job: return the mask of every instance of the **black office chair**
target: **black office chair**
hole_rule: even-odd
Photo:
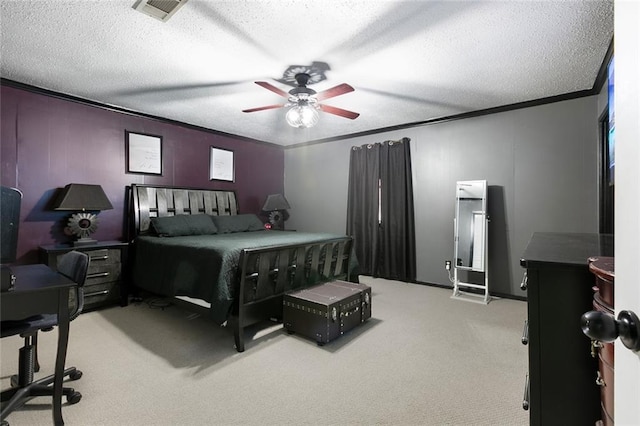
[[[53,389],[54,375],[33,381],[34,372],[39,370],[37,359],[37,335],[39,331],[47,331],[58,325],[58,319],[57,314],[44,314],[17,321],[3,321],[0,326],[2,338],[9,336],[18,335],[24,338],[24,345],[19,352],[19,373],[11,378],[11,388],[2,392],[1,397],[3,405],[0,415],[3,425],[6,424],[5,418],[15,409],[31,398],[38,396],[53,396]],[[70,299],[70,320],[74,319],[82,312],[84,301],[83,287],[86,280],[89,263],[89,257],[86,253],[72,251],[63,255],[58,261],[58,272],[68,277],[78,284]],[[64,387],[63,392],[69,404],[74,404],[80,401],[82,395],[69,387]],[[64,376],[76,381],[82,376],[82,372],[74,367],[64,369]],[[5,406],[4,401],[8,401]]]
[[[20,219],[20,211],[22,196],[22,192],[16,188],[0,186],[0,255],[1,291],[8,291],[12,285],[10,269],[10,265],[16,261],[18,240],[18,234]]]

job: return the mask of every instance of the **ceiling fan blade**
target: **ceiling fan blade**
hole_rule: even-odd
[[[285,104],[273,104],[275,105],[271,105],[243,110],[241,111],[247,113],[260,111],[264,110],[280,108],[285,106]]]
[[[332,106],[319,104],[319,108],[324,112],[340,116],[345,118],[352,119],[352,120],[357,118],[357,117],[361,114],[350,111],[335,107]]]
[[[288,98],[289,98],[290,94],[278,88],[267,82],[263,81],[256,81],[255,83],[260,86],[277,94],[283,97]]]
[[[334,97],[354,91],[355,89],[351,86],[345,83],[339,85],[329,89],[323,91],[318,93],[316,97],[318,101],[320,101]]]

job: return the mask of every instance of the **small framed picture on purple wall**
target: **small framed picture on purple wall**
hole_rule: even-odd
[[[161,136],[125,131],[126,147],[126,169],[127,173],[134,173],[158,175],[162,175],[162,138]]]
[[[234,182],[235,178],[234,151],[214,147],[210,147],[210,180],[217,180]]]

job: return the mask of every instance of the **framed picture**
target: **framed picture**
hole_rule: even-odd
[[[158,175],[162,175],[162,138],[161,136],[125,131],[126,147],[126,167],[127,173],[136,173]]]
[[[210,180],[217,180],[234,182],[235,177],[234,156],[234,151],[212,147],[210,149]]]

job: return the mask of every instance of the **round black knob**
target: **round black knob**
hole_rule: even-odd
[[[592,339],[607,343],[611,343],[619,336],[622,342],[625,346],[633,351],[640,351],[640,321],[634,312],[626,310],[622,310],[618,315],[617,320],[610,314],[598,311],[590,311],[582,315],[581,320],[582,330],[584,334]]]
[[[581,320],[581,325],[583,333],[592,339],[607,343],[613,342],[619,335],[617,322],[613,315],[599,311],[590,311],[582,315]]]
[[[637,315],[631,311],[623,310],[618,314],[618,323],[620,334],[620,339],[626,347],[634,351],[640,351],[640,321]]]

